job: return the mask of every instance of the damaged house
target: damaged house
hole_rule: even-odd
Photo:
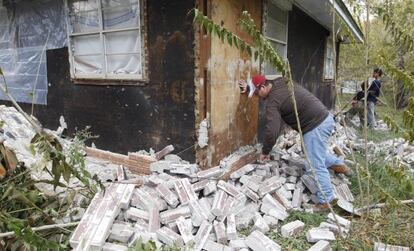
[[[92,134],[100,135],[93,143],[99,148],[120,153],[152,148],[158,150],[171,143],[183,158],[197,162],[203,167],[210,167],[217,164],[219,160],[241,146],[258,142],[258,129],[263,122],[259,113],[259,102],[240,95],[237,86],[237,80],[259,71],[269,74],[277,74],[273,69],[263,66],[216,38],[205,35],[203,31],[193,26],[191,10],[198,7],[215,22],[219,23],[244,38],[248,39],[239,29],[236,21],[244,9],[249,11],[259,26],[282,56],[290,61],[294,80],[303,85],[321,99],[327,107],[332,108],[335,100],[334,73],[336,69],[331,35],[335,36],[337,53],[341,43],[352,41],[363,42],[362,32],[341,0],[255,0],[247,1],[225,0],[152,0],[0,0],[0,64],[8,84],[8,90],[23,106],[27,112],[33,112],[43,125],[49,128],[58,128],[60,116],[65,117],[69,134],[91,125]],[[336,12],[336,26],[332,27],[332,9]],[[9,104],[4,95],[0,94],[1,103]]]

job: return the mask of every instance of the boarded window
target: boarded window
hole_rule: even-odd
[[[277,6],[274,2],[269,0],[267,1],[266,10],[265,29],[264,33],[267,39],[269,39],[272,45],[283,59],[287,59],[287,48],[288,26],[288,11],[285,10]],[[266,75],[280,74],[273,68],[268,64],[266,64],[264,71]]]
[[[333,80],[334,78],[334,73],[335,69],[334,62],[335,64],[334,56],[335,58],[332,42],[332,38],[330,37],[328,37],[326,41],[324,65],[324,79],[327,80]]]
[[[144,78],[143,69],[144,56],[143,54],[141,5],[139,0],[126,0],[122,1],[114,0],[68,0],[69,16],[69,32],[71,72],[73,78],[90,79],[120,79],[141,80]]]

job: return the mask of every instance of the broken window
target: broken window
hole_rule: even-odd
[[[328,37],[326,41],[324,65],[324,80],[333,80],[334,78],[334,72],[335,68],[334,63],[335,62],[334,57],[334,50],[332,44],[332,37]]]
[[[116,79],[143,80],[144,77],[143,70],[144,57],[143,53],[142,20],[141,14],[142,10],[140,1],[138,0],[68,0],[69,16],[69,30],[71,74],[72,78],[85,79]]]
[[[266,38],[270,41],[273,47],[283,59],[287,59],[287,49],[288,27],[288,11],[283,9],[276,5],[274,1],[269,0],[267,3],[266,8],[265,29],[264,33]],[[281,74],[267,63],[264,68],[265,75]]]

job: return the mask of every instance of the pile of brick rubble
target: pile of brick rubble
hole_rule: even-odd
[[[299,221],[285,222],[292,210],[312,212],[312,204],[317,202],[315,194],[317,189],[313,178],[305,172],[299,137],[297,133],[290,131],[281,136],[271,154],[273,160],[266,164],[252,164],[259,151],[258,147],[245,147],[221,161],[219,166],[206,170],[200,170],[196,164],[192,164],[169,152],[155,157],[151,154],[136,153],[146,159],[153,159],[149,165],[149,175],[138,177],[123,168],[118,161],[105,161],[92,157],[87,157],[87,167],[90,172],[95,173],[103,180],[112,180],[106,191],[97,194],[84,213],[78,226],[71,237],[70,244],[75,250],[127,250],[135,245],[138,240],[155,242],[157,246],[175,246],[195,250],[281,250],[280,246],[265,235],[270,231],[279,231],[283,237],[289,238],[304,230],[304,223]],[[20,161],[25,162],[26,166],[33,167],[38,159],[30,153],[29,145],[34,133],[30,126],[14,108],[0,106],[0,120],[4,122],[2,132],[6,144],[15,150]],[[334,215],[329,214],[326,221],[317,228],[310,229],[306,234],[307,241],[316,244],[309,250],[330,250],[329,243],[340,235],[346,235],[350,228],[351,222],[336,214],[339,225],[334,222]],[[329,149],[340,155],[348,155],[351,151],[351,146],[358,151],[358,141],[355,131],[349,127],[346,134],[343,127],[338,124]],[[354,199],[348,187],[349,182],[345,176],[331,173],[331,179],[340,205],[345,211],[353,212],[352,203]],[[409,145],[399,142],[403,147],[399,155],[411,158]],[[134,153],[129,156],[113,154],[130,164],[133,159]],[[390,246],[383,247],[381,243],[376,243],[378,250],[389,250]],[[240,233],[246,229],[251,229],[247,236]],[[33,171],[33,176],[43,175]],[[45,190],[53,190],[46,186]],[[77,182],[71,184],[74,188]],[[143,162],[136,161],[136,165]]]

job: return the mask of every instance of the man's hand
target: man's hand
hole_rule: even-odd
[[[247,82],[244,80],[239,80],[238,84],[240,89],[241,89],[241,93],[246,93],[247,91]]]
[[[259,159],[261,163],[265,163],[269,161],[270,161],[270,155],[268,154],[269,155],[261,154],[260,159]]]

